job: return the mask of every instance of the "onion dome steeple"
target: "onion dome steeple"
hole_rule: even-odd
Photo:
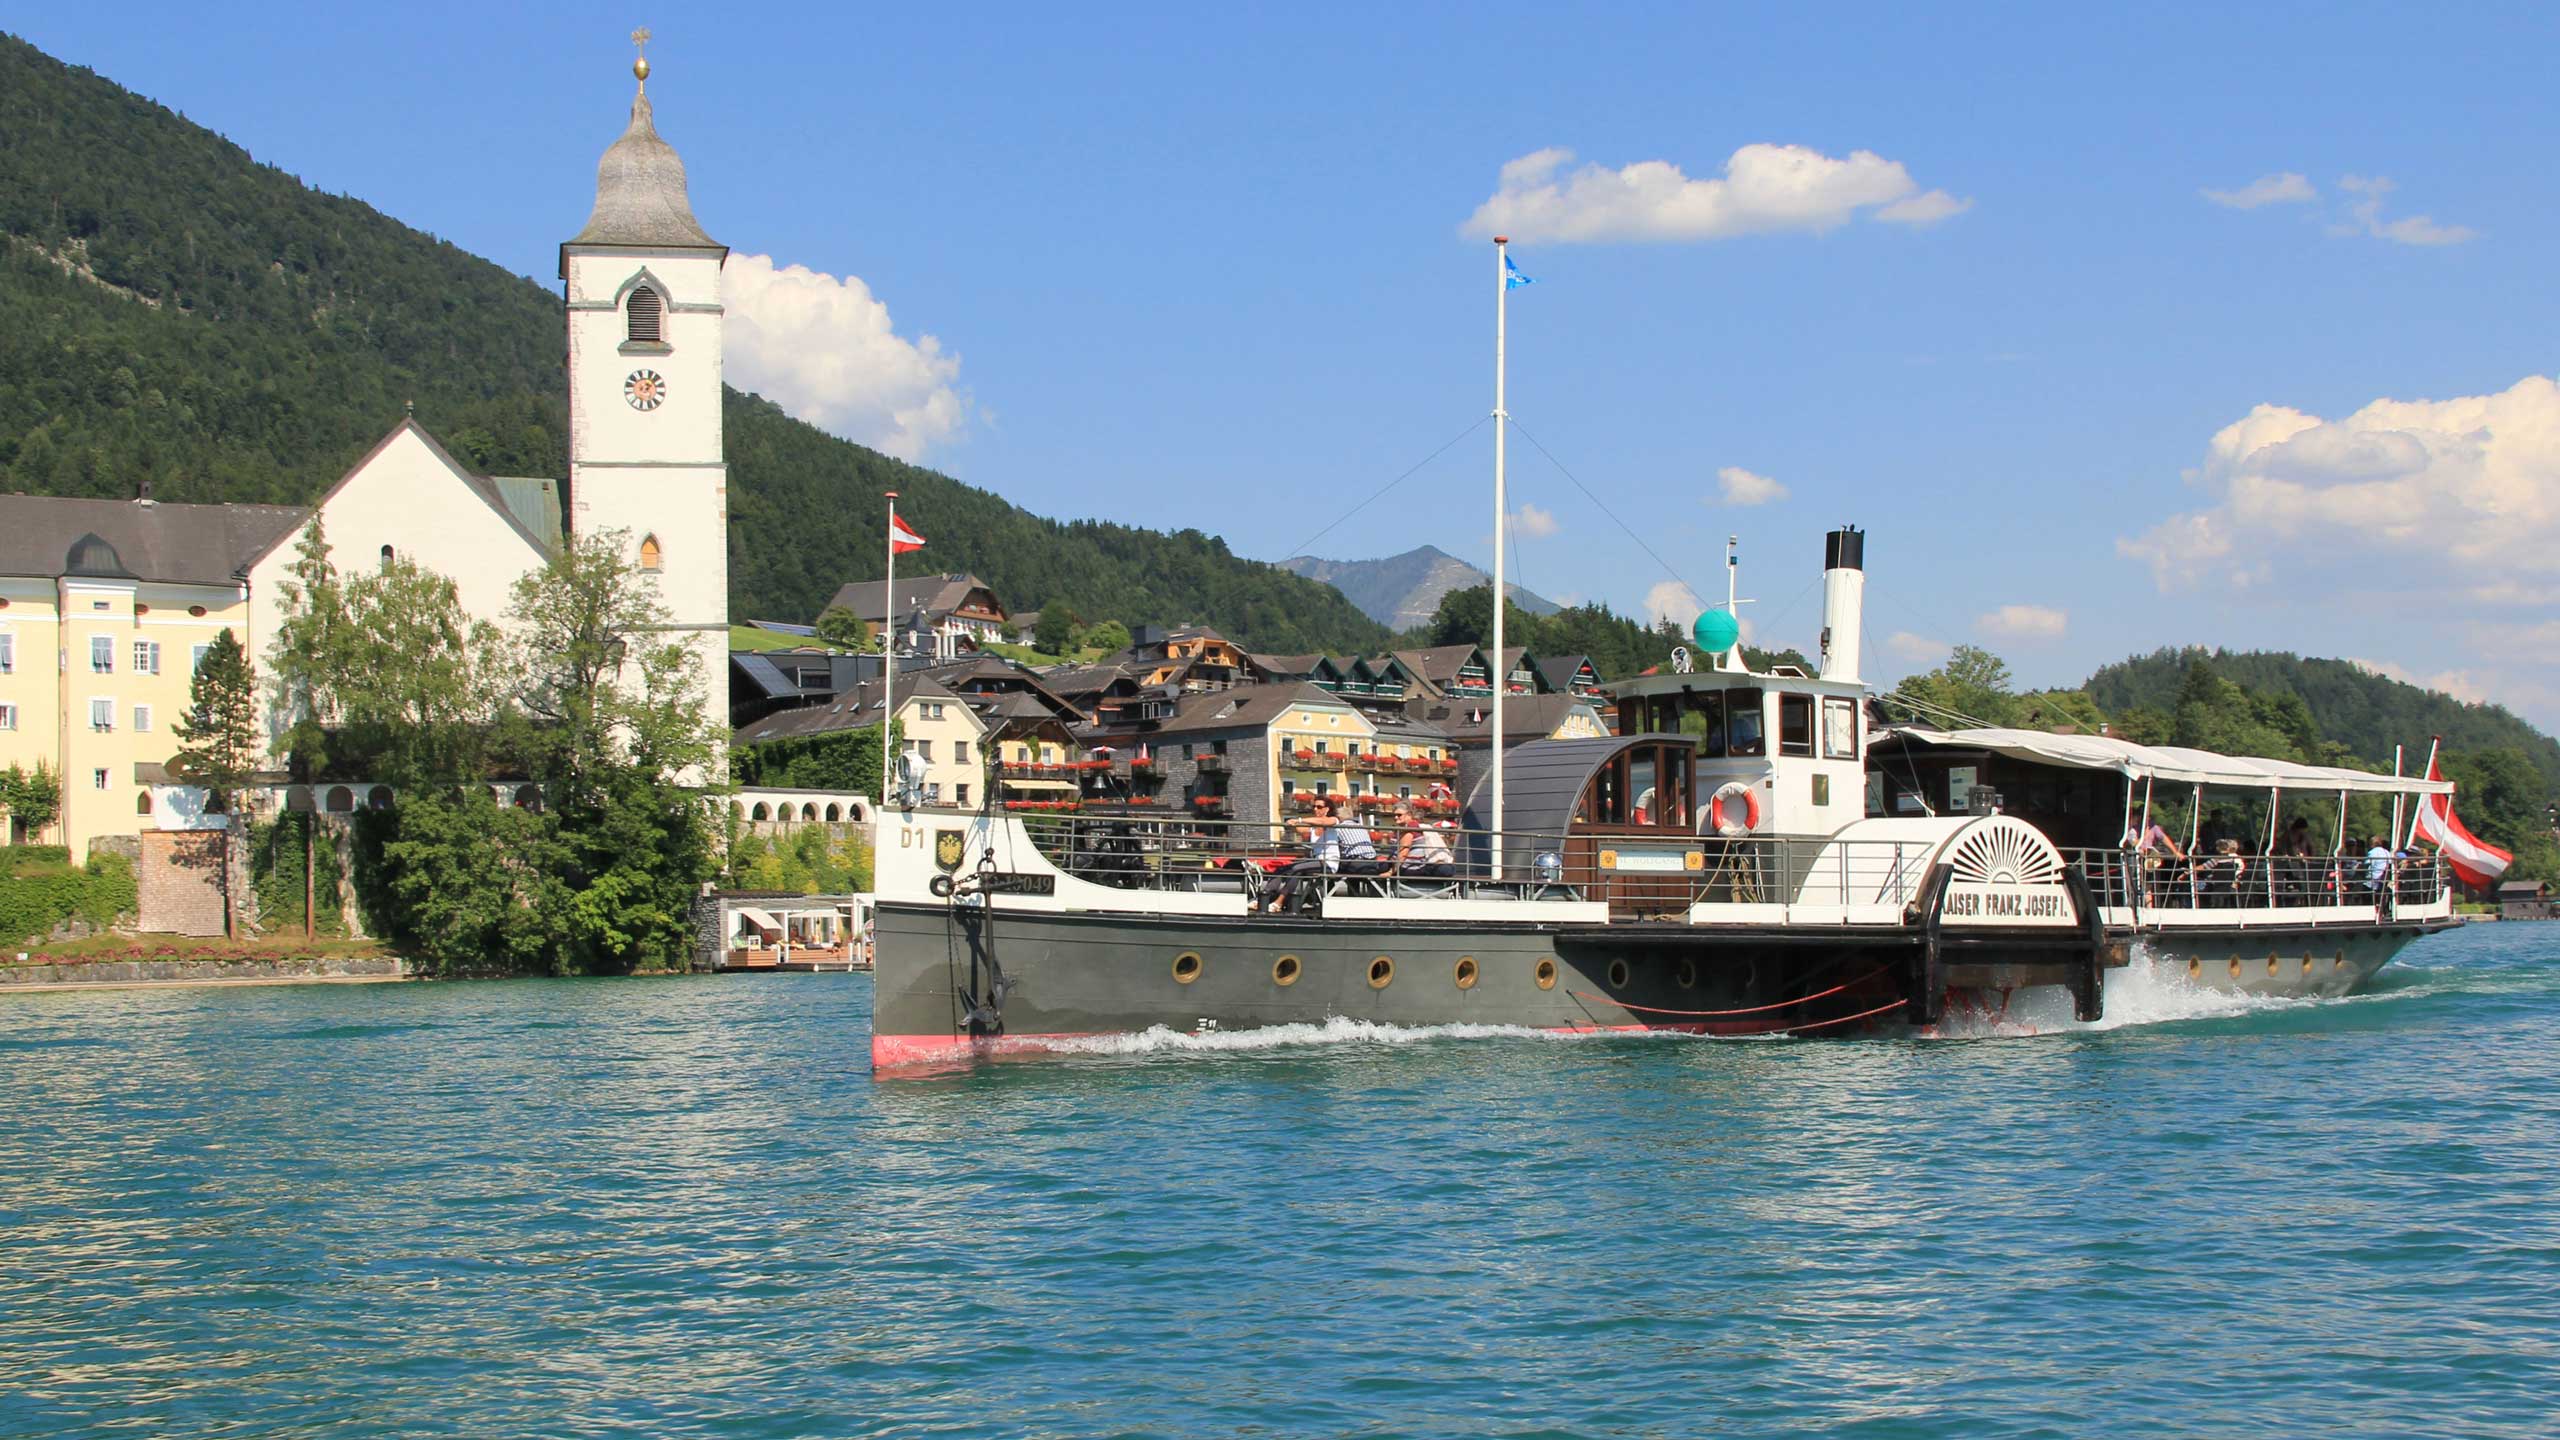
[[[676,151],[655,131],[651,105],[644,86],[650,68],[644,54],[633,67],[638,86],[627,131],[608,148],[598,164],[596,202],[587,223],[569,244],[726,250],[703,230],[690,209],[685,169]],[[647,31],[634,32],[634,44],[645,44]]]

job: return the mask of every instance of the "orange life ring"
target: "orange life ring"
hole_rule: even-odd
[[[1709,826],[1720,835],[1734,837],[1755,832],[1761,824],[1762,812],[1756,789],[1742,781],[1727,782],[1715,792],[1708,813]],[[1742,815],[1738,824],[1728,816],[1727,803],[1737,799],[1742,803]]]

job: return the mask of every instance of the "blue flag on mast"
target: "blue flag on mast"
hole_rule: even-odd
[[[1505,272],[1505,290],[1520,288],[1534,283],[1533,279],[1521,272],[1507,254],[1504,258]]]

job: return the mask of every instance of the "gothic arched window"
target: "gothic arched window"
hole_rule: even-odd
[[[626,342],[636,344],[664,344],[664,298],[653,288],[644,284],[633,289],[628,300]]]
[[[639,547],[639,568],[646,572],[656,572],[662,569],[662,550],[654,535],[643,537]]]

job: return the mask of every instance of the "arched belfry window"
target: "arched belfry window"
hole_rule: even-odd
[[[653,534],[643,538],[639,547],[639,569],[648,572],[656,572],[662,569],[662,551],[659,543]]]
[[[656,345],[664,343],[664,300],[657,290],[643,283],[632,290],[627,303],[627,343]]]

